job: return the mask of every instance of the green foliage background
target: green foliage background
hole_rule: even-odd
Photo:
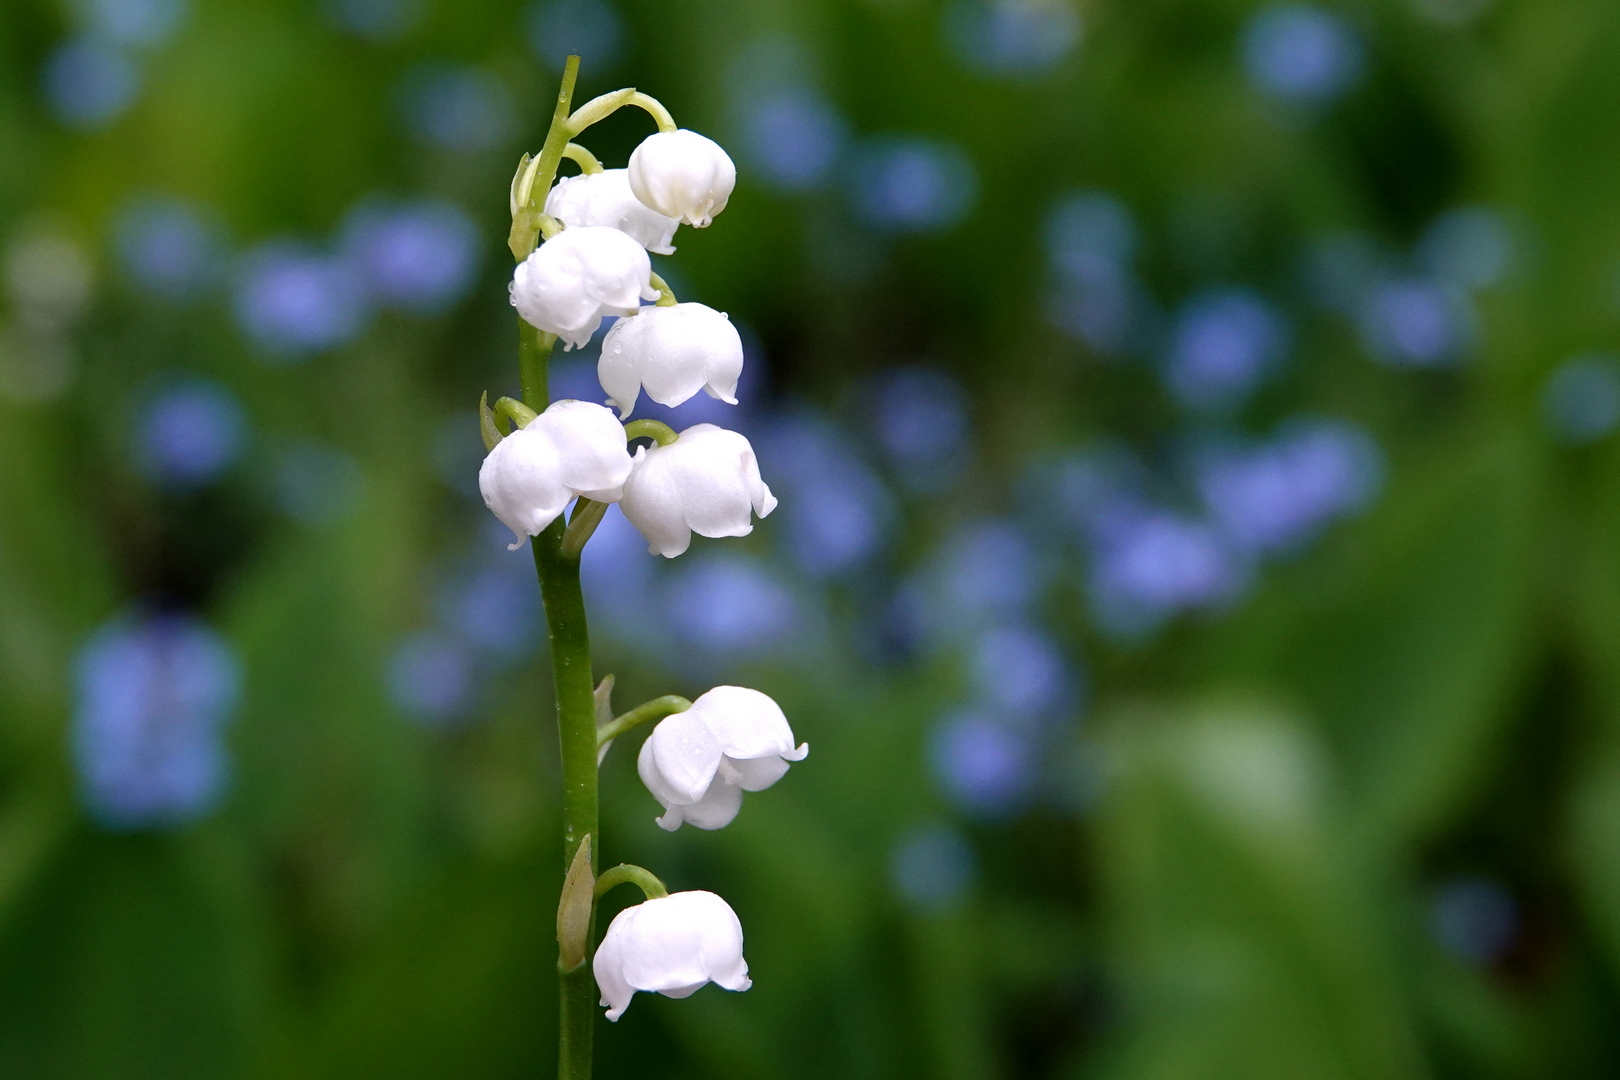
[[[1549,371],[1568,354],[1617,344],[1613,270],[1620,246],[1620,7],[1602,0],[1503,0],[1461,29],[1426,22],[1403,0],[1337,5],[1369,43],[1363,85],[1315,123],[1284,122],[1245,82],[1235,42],[1252,5],[1231,0],[1091,2],[1077,57],[1039,81],[991,82],[966,71],[941,42],[939,5],[924,0],[626,1],[630,53],[609,76],[585,64],[584,93],[635,84],[663,99],[683,125],[727,136],[727,63],[760,35],[797,35],[856,133],[917,132],[959,140],[979,169],[977,206],[954,230],[870,248],[838,192],[779,197],[743,179],[714,229],[681,233],[681,289],[758,329],[777,391],[846,411],[861,377],[901,361],[944,366],[970,387],[981,458],[949,497],[908,506],[903,553],[919,552],[951,522],[1006,510],[1019,469],[1109,431],[1142,438],[1169,425],[1150,370],[1100,364],[1042,320],[1041,215],[1063,190],[1100,185],[1125,196],[1146,223],[1146,277],[1167,298],[1219,277],[1287,291],[1304,238],[1350,227],[1405,245],[1442,209],[1473,200],[1503,208],[1532,240],[1511,281],[1482,300],[1482,346],[1456,373],[1411,376],[1371,365],[1343,324],[1302,323],[1292,370],[1256,407],[1259,420],[1305,407],[1354,417],[1376,431],[1391,465],[1381,501],[1298,559],[1270,568],[1241,607],[1128,648],[1094,637],[1070,593],[1049,601],[1095,685],[1084,736],[1106,750],[1108,784],[1085,814],[1043,808],[1006,825],[967,824],[983,865],[973,894],[945,911],[908,911],[888,879],[893,840],[914,824],[953,816],[929,782],[922,749],[928,724],[958,689],[948,667],[874,668],[849,644],[806,666],[762,665],[736,677],[775,694],[815,753],[722,833],[659,833],[627,752],[603,769],[607,859],[645,862],[678,888],[713,888],[742,913],[755,988],[676,1002],[644,995],[599,1041],[600,1075],[771,1077],[1555,1077],[1609,1074],[1620,1056],[1620,447],[1562,448],[1542,430],[1538,394]],[[424,617],[424,573],[451,528],[423,434],[515,381],[504,240],[506,184],[519,149],[454,157],[425,151],[400,133],[393,96],[398,73],[424,57],[483,63],[510,83],[534,147],[555,79],[525,43],[526,8],[503,0],[441,2],[406,39],[379,47],[342,36],[312,0],[199,0],[127,118],[91,136],[61,129],[41,104],[38,72],[69,20],[55,3],[7,0],[0,22],[0,242],[44,213],[76,235],[104,266],[94,306],[74,338],[83,366],[67,397],[47,406],[0,402],[0,1075],[37,1078],[519,1077],[551,1072],[558,806],[548,687],[540,658],[494,688],[486,716],[447,735],[402,722],[379,678],[394,642]],[[104,234],[122,198],[152,188],[208,202],[243,243],[284,231],[324,234],[365,191],[438,192],[477,214],[487,253],[475,295],[440,320],[384,318],[359,342],[295,368],[260,364],[219,302],[178,313],[140,300],[110,270]],[[107,617],[178,572],[244,658],[246,692],[230,736],[236,781],[218,813],[179,832],[108,834],[80,811],[66,745],[74,650]],[[241,396],[260,428],[320,436],[357,456],[368,480],[361,510],[329,530],[306,530],[267,512],[252,461],[221,489],[182,499],[153,492],[125,460],[130,404],[146,378],[176,367],[214,375]],[[1435,882],[1451,872],[1486,872],[1508,883],[1523,907],[1523,938],[1501,963],[1471,968],[1440,950],[1426,931]],[[597,667],[620,677],[621,702],[705,687],[605,647]],[[1201,246],[1172,239],[1186,201],[1217,206],[1229,233]],[[603,125],[592,149],[619,165],[646,127],[628,114]],[[771,520],[747,544],[775,544]]]

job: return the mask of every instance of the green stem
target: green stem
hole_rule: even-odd
[[[666,695],[647,702],[621,715],[597,729],[597,741],[600,746],[644,723],[684,711],[691,707],[691,701],[677,695]]]
[[[649,278],[650,285],[660,293],[659,298],[656,302],[657,306],[675,306],[679,303],[672,290],[662,277],[656,273],[650,273]]]
[[[596,881],[594,896],[598,900],[613,888],[621,884],[635,884],[648,900],[661,898],[669,896],[667,889],[660,879],[644,868],[630,864],[621,864],[604,872]]]
[[[538,230],[538,216],[555,178],[565,148],[571,139],[567,129],[570,105],[579,67],[579,56],[568,56],[551,125],[537,160],[528,167],[522,186],[527,189],[524,204],[514,214],[508,244],[516,260],[521,262],[533,251]],[[540,203],[536,207],[536,194]]]
[[[570,870],[581,843],[598,832],[598,803],[595,704],[588,631],[577,558],[562,551],[566,526],[560,517],[531,541],[549,633],[563,782],[564,868]],[[566,125],[579,65],[578,56],[568,57],[552,122],[537,162],[524,171],[525,199],[514,218],[509,245],[520,263],[533,250],[539,217],[534,206],[536,191],[543,206],[569,139]],[[559,973],[558,1080],[590,1080],[597,994],[589,964]],[[549,404],[548,365],[556,337],[540,331],[519,318],[519,373],[522,402],[538,413]],[[583,955],[589,955],[593,927],[586,926]],[[596,843],[586,858],[594,860]]]
[[[576,559],[580,556],[584,546],[600,523],[607,509],[608,504],[580,496],[576,502],[574,512],[566,527],[561,547],[564,555]]]
[[[604,171],[602,164],[588,149],[576,143],[570,142],[564,148],[562,156],[579,164],[583,174],[597,174]]]
[[[537,412],[543,412],[549,403],[548,374],[549,358],[556,341],[556,336],[541,331],[519,317],[519,369],[520,391],[523,403]]]
[[[569,867],[583,838],[595,834],[598,827],[597,757],[594,689],[587,622],[579,574],[579,560],[562,552],[564,525],[560,517],[533,540],[534,555],[549,630],[563,781],[564,865]],[[596,1012],[596,992],[589,965],[582,964],[575,970],[559,973],[559,1080],[588,1080],[591,1074],[592,1038]],[[591,932],[587,930],[584,953],[590,953]]]
[[[666,446],[676,441],[678,436],[669,426],[659,421],[648,419],[640,419],[624,424],[627,440],[645,437],[652,438],[659,446]]]

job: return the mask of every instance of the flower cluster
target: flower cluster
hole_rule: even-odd
[[[566,152],[585,169],[544,192],[544,215],[534,215],[534,159],[524,158],[513,192],[514,228],[534,222],[545,240],[517,265],[509,296],[522,319],[542,333],[541,346],[583,347],[609,317],[617,319],[603,339],[597,374],[605,404],[572,399],[553,401],[540,412],[505,398],[483,417],[487,454],[478,481],[486,505],[515,535],[514,549],[533,536],[576,560],[608,504],[617,503],[655,552],[672,559],[688,550],[693,532],[706,537],[742,536],[777,506],[744,435],[704,422],[677,433],[657,421],[629,419],[642,395],[671,408],[701,392],[733,406],[744,357],[740,336],[725,314],[698,303],[681,303],[651,269],[649,253],[669,254],[679,226],[706,227],[725,207],[736,180],[730,156],[705,136],[675,128],[655,101],[642,100],[664,128],[637,147],[627,169],[604,170],[588,152],[570,141]],[[743,792],[768,789],[809,751],[795,740],[782,710],[765,693],[734,686],[715,687],[693,701],[660,698],[614,719],[609,708],[611,676],[597,689],[597,764],[617,737],[640,722],[661,719],[640,750],[638,772],[665,812],[657,822],[668,831],[686,822],[702,829],[721,829],[739,814]],[[640,885],[648,898],[615,917],[594,957],[593,970],[609,1020],[617,1020],[637,990],[683,998],[710,981],[735,991],[749,988],[740,921],[725,900],[704,890],[670,894],[641,868],[621,867],[593,879],[588,835],[577,850],[558,912],[564,972],[584,963],[593,896],[622,881]],[[570,135],[638,95],[624,90],[585,105],[565,122]],[[496,413],[513,420],[514,429],[502,436]],[[560,520],[571,501],[576,507],[566,526]]]
[[[638,147],[627,170],[597,171],[562,180],[549,192],[544,205],[561,227],[518,266],[511,287],[511,302],[526,322],[574,347],[584,346],[608,315],[619,318],[604,340],[597,374],[606,400],[628,419],[643,392],[661,405],[677,406],[701,391],[732,405],[744,359],[740,336],[725,314],[698,303],[681,303],[652,275],[648,251],[666,253],[680,223],[704,228],[724,208],[736,180],[732,161],[716,143],[691,131],[655,133]],[[687,551],[693,531],[707,537],[743,536],[776,506],[746,437],[710,424],[698,424],[678,434],[649,421],[636,431],[655,443],[630,453],[626,432],[605,405],[564,399],[493,447],[479,475],[484,501],[521,542],[546,530],[575,497],[618,504],[655,550],[670,559]],[[643,299],[660,303],[643,309]]]

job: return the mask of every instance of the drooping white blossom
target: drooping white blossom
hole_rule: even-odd
[[[603,226],[617,229],[627,234],[649,251],[664,255],[673,254],[672,238],[680,223],[677,219],[661,214],[636,198],[631,189],[627,169],[614,169],[591,174],[582,174],[562,179],[548,192],[544,212],[571,227]]]
[[[632,154],[629,162],[628,177],[632,191],[641,202],[660,213],[699,228],[706,227],[725,207],[736,182],[735,166],[724,150],[711,139],[685,129],[655,133],[643,141]]]
[[[722,898],[708,891],[685,891],[650,900],[624,909],[613,919],[595,955],[592,967],[609,1020],[614,1022],[624,1013],[635,991],[657,992],[672,998],[685,998],[710,981],[730,991],[746,991],[751,985],[743,950],[742,928],[734,911]]]
[[[803,760],[809,751],[807,742],[795,748],[793,734],[781,709],[769,696],[751,689],[719,685],[698,698],[688,710],[664,718],[644,742],[638,758],[638,772],[651,793],[666,810],[656,823],[671,832],[685,822],[709,831],[729,824],[740,810],[743,791],[763,791],[785,775],[791,762]]]
[[[634,315],[642,299],[653,300],[659,294],[650,287],[650,261],[645,248],[621,230],[604,226],[567,227],[541,245],[517,267],[510,289],[511,302],[525,320],[541,330],[557,335],[573,348],[586,345],[604,315]]]
[[[673,443],[637,449],[632,470],[624,485],[621,510],[649,542],[649,549],[672,559],[688,550],[692,532],[708,537],[737,537],[752,532],[751,512],[764,519],[778,503],[761,477],[755,455],[746,436],[708,424],[698,424],[684,430]]]
[[[605,406],[574,400],[557,400],[531,422],[507,436],[487,455],[480,470],[479,483],[485,503],[515,534],[514,550],[529,536],[539,535],[577,495],[603,502],[617,502],[633,465],[623,427]]]
[[[620,320],[604,337],[598,369],[600,383],[624,418],[630,415],[642,390],[657,403],[672,407],[682,404],[701,390],[729,404],[736,404],[735,391],[745,358],[739,333],[724,314],[705,305],[691,302],[646,308],[636,319]]]

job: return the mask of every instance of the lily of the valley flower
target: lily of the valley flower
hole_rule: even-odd
[[[628,179],[632,191],[641,202],[660,213],[700,228],[705,227],[724,209],[735,185],[736,175],[734,163],[717,143],[692,131],[682,130],[655,133],[643,141],[632,154],[629,162]]]
[[[635,991],[657,992],[672,998],[685,998],[710,981],[731,991],[745,991],[751,986],[743,950],[742,930],[736,914],[722,898],[705,890],[675,893],[626,908],[613,919],[594,958],[593,969],[608,1020],[615,1021],[624,1013]]]
[[[551,524],[576,495],[604,502],[617,501],[633,465],[623,427],[605,406],[574,400],[561,400],[550,405],[543,413],[499,442],[483,461],[478,481],[486,505],[513,531],[517,539],[513,549]]]
[[[752,447],[745,436],[710,424],[698,424],[684,430],[674,442],[637,450],[632,471],[624,484],[621,510],[649,542],[649,549],[672,559],[688,550],[692,532],[708,537],[746,536],[752,529],[750,511],[762,518],[775,509],[778,502],[762,479]]]
[[[649,251],[666,255],[675,253],[671,241],[680,221],[659,213],[636,198],[631,189],[627,169],[614,169],[592,174],[583,174],[562,179],[548,194],[544,212],[572,227],[602,226],[617,229],[627,234]]]
[[[643,388],[653,401],[672,407],[682,404],[701,390],[729,404],[736,404],[735,392],[745,358],[740,337],[726,315],[698,302],[646,308],[637,318],[621,320],[604,337],[598,369],[599,382],[623,417],[631,413]]]
[[[641,746],[637,769],[644,783],[666,811],[656,822],[670,832],[687,822],[701,829],[716,830],[730,823],[740,810],[743,791],[762,791],[786,774],[790,763],[805,759],[809,744],[794,745],[794,736],[780,707],[770,697],[758,691],[734,686],[719,686],[699,697],[687,710],[663,719]]]
[[[655,299],[659,294],[650,287],[650,262],[646,249],[623,231],[605,226],[568,227],[542,244],[517,268],[510,289],[511,303],[529,324],[557,336],[575,348],[587,343],[605,315],[634,315],[643,299]]]

